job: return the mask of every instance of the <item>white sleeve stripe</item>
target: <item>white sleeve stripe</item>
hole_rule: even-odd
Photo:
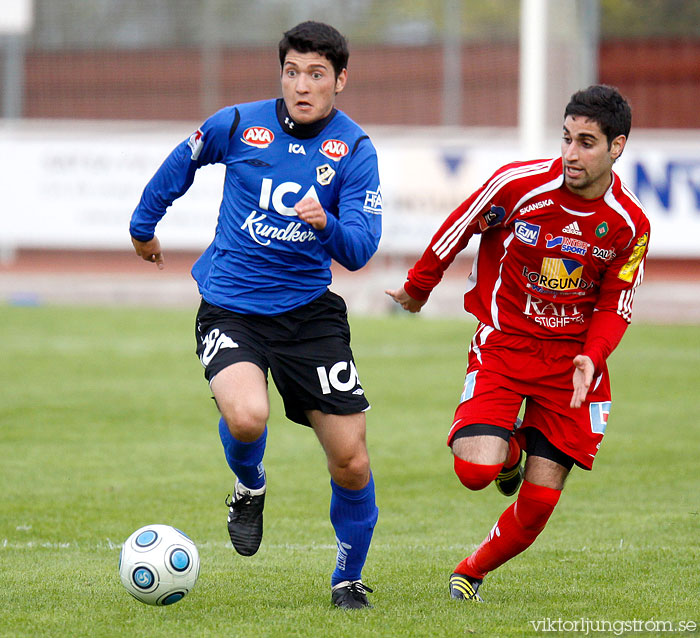
[[[617,313],[624,319],[629,322],[631,319],[631,305],[633,298],[634,294],[633,290],[623,290],[620,295],[618,304]]]
[[[632,288],[622,291],[619,298],[617,311],[620,316],[627,321],[630,322],[632,317],[632,307],[636,290],[636,289],[642,282],[644,275],[644,261],[642,261],[638,268]]]
[[[632,236],[630,240],[630,243],[635,240],[637,231],[634,223],[629,214],[620,202],[618,202],[613,193],[612,185],[605,194],[604,199],[607,205],[620,215],[624,220],[632,232]],[[621,185],[624,191],[627,195],[631,195],[631,193],[621,181]]]
[[[445,233],[433,246],[434,253],[443,252],[442,248],[447,241],[454,245],[454,235],[460,236],[466,226],[481,209],[485,206],[488,201],[502,186],[519,177],[534,174],[538,174],[542,170],[534,170],[542,166],[542,164],[538,164],[534,166],[520,167],[510,169],[497,177],[491,182],[487,186],[481,194],[455,223]],[[545,170],[549,167],[548,163]]]
[[[630,197],[640,209],[645,210],[642,204],[637,197],[627,186],[624,182],[620,181],[621,187],[623,191],[629,197]]]
[[[496,329],[500,330],[499,310],[497,298],[497,295],[502,283],[502,272],[503,264],[507,255],[509,246],[515,235],[511,233],[504,243],[504,253],[500,260],[498,275],[498,277],[493,289],[491,301],[491,313],[493,324]]]
[[[551,160],[533,165],[517,167],[504,172],[487,185],[480,195],[471,205],[460,218],[453,223],[433,245],[432,249],[440,259],[444,259],[454,247],[468,225],[480,210],[484,207],[497,191],[501,189],[504,185],[516,179],[539,174],[548,171],[551,166]]]

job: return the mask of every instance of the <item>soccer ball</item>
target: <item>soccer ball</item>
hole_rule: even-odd
[[[198,551],[193,541],[183,533],[171,526],[160,524],[153,524],[142,527],[131,534],[124,543],[120,554],[119,571],[122,583],[128,592],[138,600],[149,605],[168,605],[178,602],[192,589],[198,579],[200,564]]]

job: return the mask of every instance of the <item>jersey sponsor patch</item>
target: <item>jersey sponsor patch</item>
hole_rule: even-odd
[[[574,259],[545,257],[542,261],[541,272],[532,272],[525,266],[522,273],[533,290],[541,290],[563,292],[578,290],[585,290],[591,288],[593,284],[582,278],[583,265]]]
[[[191,151],[191,160],[196,161],[200,154],[203,147],[203,134],[201,129],[197,129],[190,137],[188,141],[188,145]]]
[[[339,361],[332,365],[329,369],[323,365],[316,368],[321,389],[323,394],[331,394],[334,389],[340,392],[349,392],[354,390],[361,385],[354,362],[352,361]]]
[[[518,215],[520,215],[549,206],[554,206],[554,201],[551,199],[547,199],[532,203],[518,211]]]
[[[382,215],[382,200],[381,189],[379,186],[376,191],[367,190],[366,192],[364,205],[363,207],[363,211],[371,214]]]
[[[627,282],[631,282],[636,271],[643,258],[646,251],[648,240],[648,233],[646,233],[638,238],[632,253],[628,261],[620,270],[618,274],[618,278]]]
[[[528,245],[533,246],[537,244],[541,227],[539,225],[533,224],[523,221],[516,221],[514,225],[515,236],[518,240]]]
[[[259,148],[267,148],[274,140],[274,133],[265,127],[259,126],[253,126],[246,129],[243,133],[241,140],[247,145]]]
[[[312,230],[302,227],[302,222],[289,222],[286,227],[281,227],[273,223],[268,223],[268,216],[264,213],[259,213],[253,210],[241,226],[242,230],[247,231],[252,240],[260,246],[269,246],[272,239],[283,242],[298,243],[315,241],[316,237]]]
[[[337,162],[338,161],[348,154],[349,150],[348,146],[343,141],[335,139],[330,139],[323,142],[319,150],[323,155]]]
[[[537,324],[550,329],[558,329],[565,328],[572,324],[583,324],[585,320],[583,315],[579,310],[577,304],[573,303],[556,303],[550,300],[547,301],[526,293],[526,301],[523,314],[531,319]]]
[[[258,203],[261,210],[273,210],[284,216],[291,217],[296,217],[298,213],[293,209],[295,204],[305,198],[310,197],[318,201],[320,201],[313,183],[303,195],[299,195],[303,189],[301,185],[295,182],[289,181],[278,184],[273,190],[273,180],[269,178],[263,178],[261,184],[260,195]]]
[[[306,155],[306,152],[304,147],[302,144],[290,143],[288,147],[288,153],[293,154],[297,154]]]
[[[580,240],[562,236],[553,236],[552,234],[548,233],[545,237],[547,248],[553,248],[560,247],[561,252],[582,255],[586,255],[589,245],[589,244]]]
[[[611,408],[611,403],[609,400],[604,402],[595,402],[590,404],[589,409],[591,427],[592,433],[603,435],[605,432],[609,415]]]
[[[606,249],[595,246],[593,246],[592,251],[593,256],[602,260],[608,262],[615,258],[616,254],[615,249]]]

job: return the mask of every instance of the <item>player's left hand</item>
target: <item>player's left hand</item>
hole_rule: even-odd
[[[573,378],[573,384],[574,390],[570,404],[571,408],[580,408],[585,400],[592,381],[595,370],[591,358],[583,354],[579,354],[572,360],[575,367]]]
[[[327,224],[327,216],[321,204],[316,200],[310,197],[306,197],[297,203],[294,207],[294,209],[300,219],[310,225],[317,230],[323,230]]]

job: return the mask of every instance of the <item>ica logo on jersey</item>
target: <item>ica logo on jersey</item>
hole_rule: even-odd
[[[266,148],[273,142],[274,138],[273,132],[266,128],[261,126],[253,126],[246,129],[243,133],[241,140],[247,145],[259,148]]]
[[[323,142],[319,150],[323,155],[337,162],[338,161],[348,154],[349,150],[347,144],[340,140],[331,139]]]
[[[273,181],[269,178],[264,178],[261,183],[261,188],[258,204],[260,211],[253,209],[240,228],[248,233],[253,241],[261,246],[269,246],[272,240],[297,243],[315,241],[315,236],[311,228],[305,225],[300,221],[289,221],[286,227],[281,227],[263,211],[275,211],[281,215],[288,217],[297,217],[293,207],[297,202],[309,197],[319,201],[318,195],[313,185],[301,196],[302,186],[295,182],[284,182],[273,188]]]
[[[317,367],[317,372],[320,384],[323,394],[331,394],[332,388],[341,392],[349,392],[361,384],[353,361],[340,361],[332,365],[329,370],[323,366]],[[353,394],[363,394],[362,388],[354,389]]]
[[[295,182],[284,182],[280,184],[273,189],[273,180],[265,177],[262,181],[259,203],[260,210],[270,210],[271,205],[273,210],[284,216],[297,217],[293,207],[298,202],[305,198],[310,197],[319,202],[319,198],[313,184],[302,196],[291,199],[295,201],[288,201],[286,205],[284,201],[285,196],[292,194],[298,195],[302,189],[301,185]]]

